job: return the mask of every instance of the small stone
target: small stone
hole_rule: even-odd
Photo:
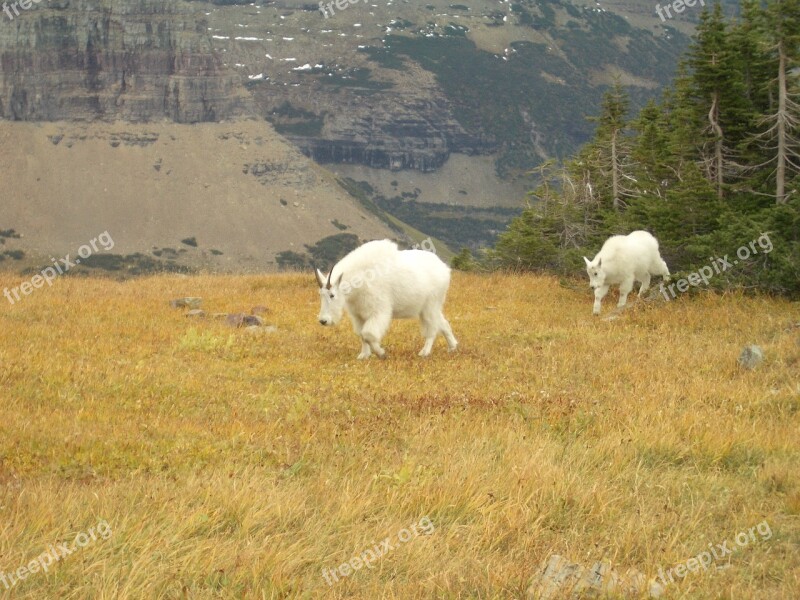
[[[643,594],[651,598],[658,598],[664,593],[663,587],[654,580],[648,581],[644,574],[634,569],[630,569],[622,576],[611,568],[610,564],[606,561],[595,563],[590,569],[557,555],[551,555],[534,578],[526,593],[529,600],[554,600],[558,598],[588,598],[609,596],[628,598],[641,598]]]
[[[202,298],[198,297],[186,297],[175,299],[170,301],[171,308],[182,308],[199,309],[202,303]]]
[[[226,320],[226,324],[232,327],[241,327],[243,323],[245,315],[242,313],[233,313],[227,315]]]
[[[260,327],[256,325],[252,325],[244,327],[244,331],[249,334],[259,334],[263,333],[263,329]]]
[[[256,335],[260,335],[264,334],[273,333],[277,331],[277,327],[272,325],[264,327],[255,325],[245,326],[243,330],[249,334]]]
[[[764,359],[764,354],[761,348],[756,345],[749,345],[744,347],[737,361],[741,367],[751,370],[758,366]]]
[[[242,326],[256,326],[261,327],[264,323],[262,318],[256,315],[244,315],[242,322]]]
[[[200,318],[204,318],[206,315],[205,311],[201,309],[192,309],[187,312],[185,316],[187,317]]]

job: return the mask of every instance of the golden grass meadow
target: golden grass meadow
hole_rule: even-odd
[[[770,532],[667,585],[665,598],[799,598],[800,583],[800,304],[772,298],[698,293],[669,302],[636,301],[613,321],[591,316],[592,293],[585,281],[561,283],[556,278],[525,275],[455,273],[445,309],[461,347],[450,355],[441,337],[428,360],[415,356],[423,344],[416,321],[395,321],[384,341],[388,358],[356,361],[360,343],[346,320],[334,329],[316,323],[319,300],[312,274],[248,276],[154,276],[128,281],[64,276],[13,305],[0,301],[0,573],[15,573],[53,545],[69,542],[104,520],[111,532],[10,586],[0,583],[1,598],[481,598],[524,598],[531,580],[552,553],[588,567],[604,559],[622,572],[632,567],[653,577],[716,545],[736,546],[736,535],[766,522]],[[214,319],[188,319],[168,301],[181,296],[200,296],[208,313],[270,308],[265,320],[278,330],[257,336]],[[329,585],[323,576],[389,537],[392,550]],[[735,361],[748,342],[762,346],[766,360],[750,372]],[[400,543],[397,537],[427,517],[433,529]],[[20,276],[0,274],[0,288],[20,285]],[[615,296],[605,299],[603,317],[611,313]]]

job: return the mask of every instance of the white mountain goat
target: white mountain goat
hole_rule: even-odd
[[[355,331],[362,339],[362,347],[358,359],[368,359],[373,352],[381,358],[386,353],[380,344],[393,318],[419,318],[425,343],[418,355],[429,356],[436,337],[440,332],[445,337],[450,351],[456,350],[457,341],[442,311],[450,281],[450,268],[432,252],[416,249],[400,251],[395,243],[388,240],[380,240],[367,243],[352,251],[335,265],[326,278],[319,268],[315,270],[320,289],[321,307],[318,319],[323,326],[336,325],[341,319],[344,309],[348,312]]]
[[[584,256],[591,286],[594,290],[595,296],[593,314],[598,315],[601,310],[601,302],[607,293],[610,285],[619,285],[619,297],[618,308],[624,306],[636,280],[641,282],[639,293],[640,298],[649,287],[652,275],[662,275],[665,281],[669,281],[670,275],[667,265],[660,256],[658,240],[648,232],[639,229],[625,236],[617,235],[610,237],[603,245],[599,252],[591,262]]]

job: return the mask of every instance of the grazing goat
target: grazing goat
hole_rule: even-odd
[[[625,236],[617,235],[610,237],[603,245],[599,252],[591,262],[584,256],[591,286],[594,290],[595,298],[592,314],[599,315],[601,310],[601,302],[607,293],[610,285],[619,285],[619,297],[618,308],[624,306],[636,280],[641,282],[639,293],[640,298],[649,287],[652,275],[662,275],[665,281],[669,281],[670,275],[667,265],[660,256],[658,241],[649,232],[638,230]]]
[[[380,344],[393,318],[419,318],[425,343],[418,355],[429,356],[437,334],[443,334],[451,352],[457,348],[457,341],[442,311],[450,280],[450,268],[432,252],[416,249],[400,251],[395,243],[388,240],[380,240],[367,243],[352,251],[335,265],[327,276],[315,268],[316,277],[320,288],[321,307],[318,319],[323,326],[336,325],[341,319],[344,309],[348,312],[355,331],[361,338],[363,346],[357,359],[367,359],[374,353],[382,358],[385,352]]]

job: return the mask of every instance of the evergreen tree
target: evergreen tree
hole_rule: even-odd
[[[758,136],[769,153],[767,164],[774,164],[775,192],[775,200],[778,205],[788,203],[787,183],[795,182],[800,171],[800,157],[798,153],[800,142],[798,135],[800,128],[800,105],[794,99],[797,95],[797,76],[792,77],[792,67],[796,70],[800,45],[800,0],[772,0],[767,6],[766,17],[769,51],[775,66],[775,76],[770,86],[771,96],[774,100],[769,112],[761,120],[768,128]]]
[[[646,229],[660,240],[663,256],[674,273],[688,273],[708,264],[711,257],[727,255],[755,240],[769,241],[775,249],[759,252],[713,280],[713,285],[760,289],[800,297],[800,167],[800,107],[797,100],[800,45],[800,0],[744,0],[740,20],[728,26],[718,5],[703,14],[696,39],[680,67],[672,88],[666,89],[660,102],[649,102],[631,122],[626,122],[628,98],[619,81],[605,94],[593,139],[560,169],[550,163],[540,172],[542,184],[530,195],[536,200],[500,237],[492,255],[501,265],[578,274],[583,272],[582,254],[592,255],[610,235]]]
[[[626,123],[625,119],[629,108],[629,96],[617,79],[610,89],[604,95],[601,105],[601,115],[588,119],[598,124],[593,140],[582,149],[577,160],[582,163],[586,172],[582,176],[595,184],[592,193],[598,194],[598,200],[603,207],[610,207],[617,212],[625,208],[627,198],[633,195],[633,178],[630,174],[631,168],[629,155],[630,145],[625,136]]]
[[[696,40],[689,50],[687,64],[691,70],[689,92],[696,111],[706,117],[706,126],[701,132],[700,158],[708,180],[713,182],[718,199],[723,198],[727,174],[735,171],[734,154],[735,146],[746,137],[753,118],[746,95],[741,65],[736,51],[732,48],[721,6],[717,1],[711,11],[703,11],[697,29]]]

